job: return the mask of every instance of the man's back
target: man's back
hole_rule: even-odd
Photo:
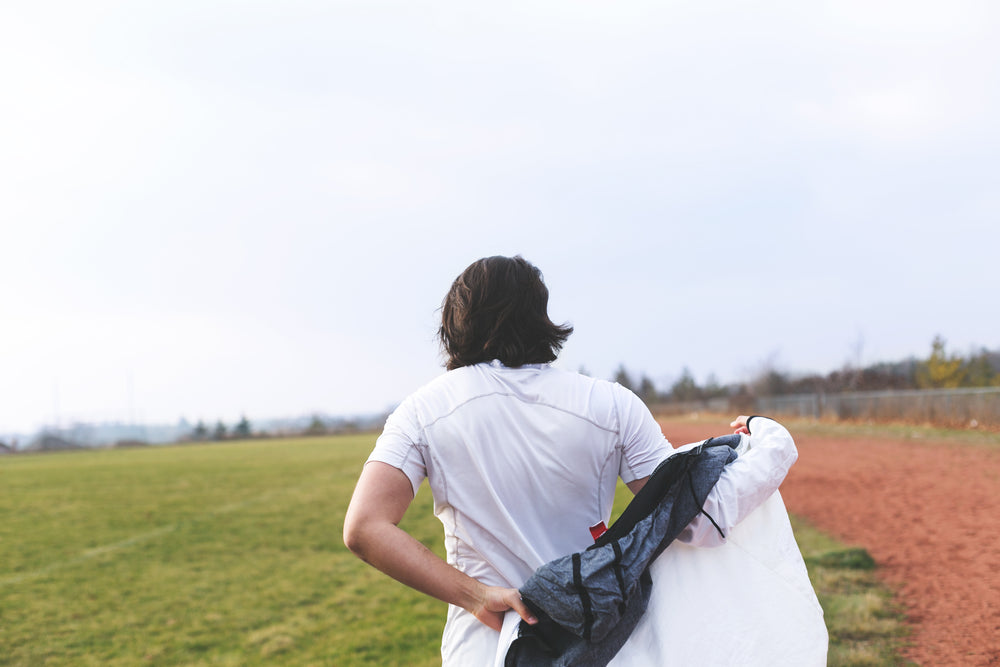
[[[552,559],[587,547],[593,540],[588,527],[609,519],[618,476],[627,482],[646,477],[672,449],[642,401],[622,386],[537,364],[508,368],[496,361],[456,369],[444,374],[408,397],[390,417],[370,459],[399,467],[409,478],[415,490],[426,475],[435,499],[435,512],[444,525],[447,562],[470,576],[489,585],[517,587],[538,567]],[[495,654],[499,635],[460,608],[450,607],[442,645],[444,665],[488,664]]]
[[[517,586],[547,560],[586,547],[592,540],[589,527],[609,518],[618,476],[627,482],[644,477],[672,450],[655,422],[635,395],[617,385],[539,364],[510,369],[495,361],[450,371],[413,394],[392,416],[371,458],[400,466],[416,486],[426,474],[435,499],[435,512],[444,523],[449,562],[468,574],[492,585]],[[408,451],[401,466],[399,453],[408,447],[417,451]],[[396,456],[380,454],[380,449],[392,450]]]

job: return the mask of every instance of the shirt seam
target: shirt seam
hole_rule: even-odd
[[[622,452],[622,447],[620,443],[611,448],[602,465],[599,472],[597,498],[597,507],[598,513],[603,513],[603,501],[604,489],[603,484],[607,467],[614,456],[616,452]],[[617,471],[615,477],[616,481],[620,476],[620,471]],[[620,461],[624,459],[624,455],[620,455],[619,466],[620,469]],[[600,520],[605,520],[605,517],[599,516]]]
[[[627,469],[631,479],[626,484],[639,479],[631,462],[625,453],[626,449],[623,435],[622,422],[619,403],[615,400],[613,413],[616,424],[616,428],[614,432],[618,438],[618,443],[616,448],[621,452],[621,456],[620,460]],[[620,464],[617,476],[624,481]]]
[[[601,430],[618,435],[620,439],[620,431],[615,428],[610,428],[574,411],[547,402],[528,400],[514,393],[495,391],[476,395],[469,398],[455,406],[447,412],[435,418],[423,426],[424,430],[429,429],[438,422],[451,416],[461,408],[476,400],[492,396],[499,396],[512,398],[528,405],[537,405],[556,410],[577,418],[586,422]]]

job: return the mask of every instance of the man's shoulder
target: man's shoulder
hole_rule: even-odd
[[[634,396],[628,389],[616,383],[545,364],[512,368],[494,368],[488,362],[450,370],[434,378],[411,394],[405,401],[426,419],[431,419],[460,405],[481,397],[511,394],[525,401],[555,405],[571,411],[584,413],[595,410],[604,416]]]
[[[488,376],[479,365],[463,367],[447,371],[433,378],[410,394],[403,402],[411,410],[418,414],[425,420],[434,418],[448,412],[458,405],[467,401],[472,397],[491,391],[492,387]]]

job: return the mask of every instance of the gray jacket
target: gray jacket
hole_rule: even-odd
[[[648,569],[651,563],[702,510],[706,498],[726,465],[738,456],[733,448],[739,443],[739,436],[725,436],[707,440],[694,448],[673,454],[658,465],[645,485],[614,524],[586,550],[551,561],[538,569],[520,590],[522,598],[540,621],[534,625],[520,622],[518,635],[509,648],[505,662],[506,667],[569,666],[605,666],[625,643],[647,606],[652,584]]]

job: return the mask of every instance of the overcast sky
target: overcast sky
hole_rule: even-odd
[[[540,267],[550,288],[552,319],[576,326],[558,364],[608,378],[621,363],[666,388],[687,366],[698,380],[745,381],[766,362],[792,372],[828,372],[845,364],[926,356],[937,333],[957,352],[1000,347],[997,270],[1000,241],[1000,6],[990,0],[778,2],[415,2],[11,1],[0,5],[0,435],[73,420],[216,421],[322,412],[344,414],[383,411],[443,370],[435,336],[439,304],[454,277],[482,255],[520,254]]]

